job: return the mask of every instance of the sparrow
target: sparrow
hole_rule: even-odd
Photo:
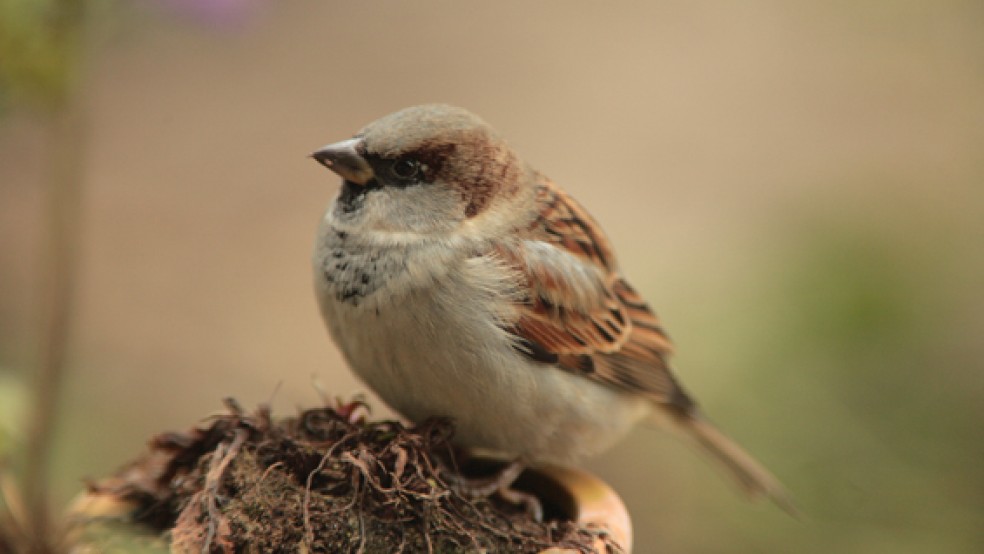
[[[569,464],[607,449],[643,418],[655,419],[698,444],[728,471],[748,495],[769,497],[785,508],[792,506],[783,487],[762,465],[709,422],[678,380],[669,362],[673,348],[661,321],[621,273],[609,239],[588,212],[553,181],[533,168],[480,118],[461,108],[436,104],[406,108],[368,124],[352,138],[317,149],[311,156],[343,179],[341,189],[319,224],[313,256],[315,292],[328,331],[354,372],[391,407],[413,422],[440,415],[454,419],[456,445],[504,456],[523,464]]]

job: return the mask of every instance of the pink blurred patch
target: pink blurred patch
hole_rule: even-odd
[[[260,0],[153,0],[156,4],[161,5],[182,16],[208,25],[225,26],[233,26],[244,23],[261,10],[258,9],[264,2]]]

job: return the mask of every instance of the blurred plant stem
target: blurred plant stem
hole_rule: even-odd
[[[46,81],[48,89],[34,92],[44,96],[43,109],[48,134],[44,226],[41,262],[38,269],[41,295],[39,303],[39,356],[32,394],[22,487],[28,518],[27,536],[31,538],[27,549],[34,552],[51,551],[55,535],[49,512],[49,470],[52,442],[62,385],[65,379],[66,351],[74,304],[81,226],[81,200],[84,171],[85,132],[84,117],[79,79],[83,60],[86,17],[85,0],[52,0],[47,6],[36,31],[41,33],[50,57],[40,62],[45,64],[43,71],[54,78]]]

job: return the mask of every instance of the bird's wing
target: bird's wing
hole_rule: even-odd
[[[667,359],[673,348],[657,317],[618,272],[610,244],[598,225],[585,210],[551,181],[541,178],[537,186],[536,202],[538,215],[528,228],[519,233],[523,240],[496,245],[496,253],[519,274],[521,294],[516,306],[518,316],[509,329],[516,339],[517,348],[531,358],[626,391],[646,395],[658,403],[689,413],[694,404],[673,377]]]

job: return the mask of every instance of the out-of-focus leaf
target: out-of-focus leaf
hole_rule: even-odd
[[[57,0],[0,0],[0,103],[24,102],[37,107],[48,107],[61,101],[75,76],[82,27],[80,11],[84,2]]]

